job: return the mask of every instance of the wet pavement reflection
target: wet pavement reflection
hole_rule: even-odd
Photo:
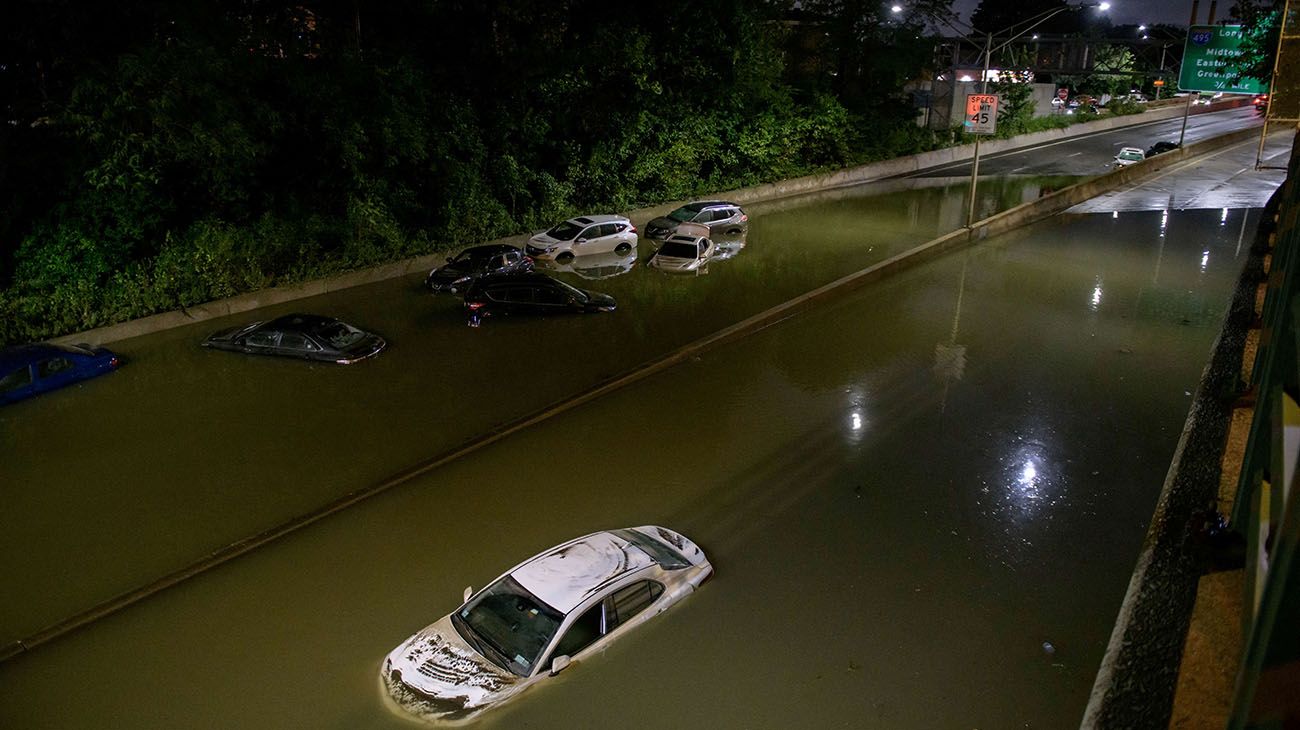
[[[1253,229],[1258,212],[1200,210],[1063,216],[890,277],[836,304],[794,318],[514,436],[24,657],[0,665],[0,725],[159,727],[416,727],[382,705],[377,674],[380,659],[409,634],[455,607],[465,584],[481,585],[525,556],[590,530],[648,523],[669,525],[699,542],[718,574],[693,597],[478,724],[482,728],[564,728],[653,723],[669,727],[1076,727],[1194,388],[1244,256],[1239,231]],[[632,301],[652,301],[667,320],[639,325],[615,317],[585,318],[627,349],[638,340],[612,334],[641,325],[649,338],[713,323],[721,302],[766,301],[765,281],[799,261],[862,257],[849,241],[889,249],[914,223],[899,203],[863,221],[860,200],[764,217],[741,254],[696,279],[626,275],[599,282]],[[508,336],[517,355],[501,365],[503,383],[554,386],[563,351],[583,340],[569,319],[529,329],[517,322],[487,325],[469,335]],[[404,400],[436,404],[424,383],[394,374],[393,393],[377,405],[378,390],[346,396],[392,412],[350,429],[353,479],[374,468],[371,444],[407,440]],[[212,368],[237,370],[227,388],[251,371],[264,381],[241,404],[267,398],[284,407],[303,397],[300,372],[230,356]],[[355,371],[313,371],[315,393],[367,387]],[[426,440],[463,410],[430,408],[417,428]],[[294,420],[316,438],[329,438],[315,409]],[[268,447],[260,459],[315,455],[294,440],[295,448]],[[464,384],[465,375],[431,366],[427,383]],[[405,345],[437,363],[434,345]],[[616,360],[587,346],[578,359]],[[825,236],[795,237],[824,223]]]

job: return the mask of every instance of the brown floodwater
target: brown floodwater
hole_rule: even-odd
[[[521,432],[26,655],[0,665],[0,727],[419,727],[384,706],[376,677],[382,657],[408,635],[456,607],[460,594],[541,549],[592,530],[657,522],[692,536],[712,558],[718,575],[682,604],[476,724],[483,728],[664,727],[1004,728],[1077,726],[1136,553],[1259,212],[1194,210],[1062,216],[917,267]],[[391,336],[393,350],[359,368],[325,368],[197,350],[194,340],[223,322],[121,344],[132,362],[115,375],[4,411],[0,425],[11,501],[4,515],[4,627],[10,636],[190,559],[202,550],[371,482],[517,412],[542,404],[824,281],[931,237],[963,210],[945,214],[956,187],[869,197],[847,195],[756,210],[747,247],[700,278],[668,278],[640,268],[593,284],[621,301],[613,316],[461,325],[454,305],[418,296],[411,281],[342,292],[318,303]]]

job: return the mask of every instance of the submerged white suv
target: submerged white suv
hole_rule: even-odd
[[[563,222],[547,231],[534,235],[524,249],[529,256],[539,259],[567,260],[576,256],[613,252],[624,253],[636,248],[638,241],[637,230],[626,217],[605,214],[576,217]]]

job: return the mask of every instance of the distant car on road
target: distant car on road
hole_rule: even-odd
[[[503,244],[489,244],[465,249],[455,256],[448,258],[446,264],[431,271],[425,281],[426,288],[435,293],[456,293],[464,291],[473,280],[487,274],[517,271],[529,271],[533,269],[533,262],[519,247]]]
[[[638,241],[637,230],[627,218],[615,215],[593,215],[572,218],[545,232],[534,235],[528,242],[525,248],[527,255],[540,259],[552,259],[564,261],[577,256],[611,252],[626,252],[636,248]]]
[[[67,346],[43,343],[12,347],[0,351],[0,404],[11,403],[114,371],[120,366],[121,360],[115,353],[103,347],[93,348],[88,345]]]
[[[680,207],[666,216],[653,219],[646,225],[646,236],[654,240],[665,240],[676,231],[678,226],[684,223],[696,223],[709,227],[709,237],[714,238],[721,236],[742,236],[748,231],[748,216],[739,205],[725,201],[696,201]]]
[[[1269,101],[1269,94],[1258,94],[1253,97],[1252,103],[1258,114],[1262,115],[1266,115],[1268,111]]]
[[[664,271],[677,272],[697,272],[707,265],[715,252],[716,248],[712,240],[706,237],[709,229],[704,224],[684,223],[678,226],[677,232],[667,238],[649,260],[648,265]]]
[[[1114,166],[1119,167],[1124,167],[1145,160],[1145,153],[1140,148],[1132,147],[1123,147],[1114,158]]]
[[[481,318],[498,314],[551,314],[613,312],[617,303],[609,295],[580,289],[539,272],[486,275],[473,283],[465,295],[464,304],[471,325],[477,325]]]
[[[254,354],[272,355],[343,364],[350,364],[375,356],[385,348],[387,343],[380,335],[366,332],[334,318],[308,314],[291,314],[268,321],[260,321],[215,332],[202,342],[203,347]]]
[[[416,633],[390,652],[381,665],[381,679],[388,698],[402,710],[424,720],[447,723],[465,722],[569,667],[599,656],[610,643],[689,596],[714,572],[712,566],[698,546],[680,534],[657,525],[598,532],[555,546],[515,566],[476,594],[466,587],[462,606]]]
[[[1180,148],[1179,144],[1168,141],[1158,141],[1146,150],[1145,157],[1148,158]]]

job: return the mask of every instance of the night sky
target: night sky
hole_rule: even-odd
[[[1191,0],[1110,0],[1112,7],[1107,12],[1115,25],[1165,23],[1186,26],[1190,18]],[[969,20],[970,14],[978,4],[980,0],[957,0],[953,5],[963,20]],[[1232,0],[1218,0],[1217,20],[1223,20],[1232,4]],[[1210,0],[1201,0],[1200,5],[1198,22],[1205,24]]]

